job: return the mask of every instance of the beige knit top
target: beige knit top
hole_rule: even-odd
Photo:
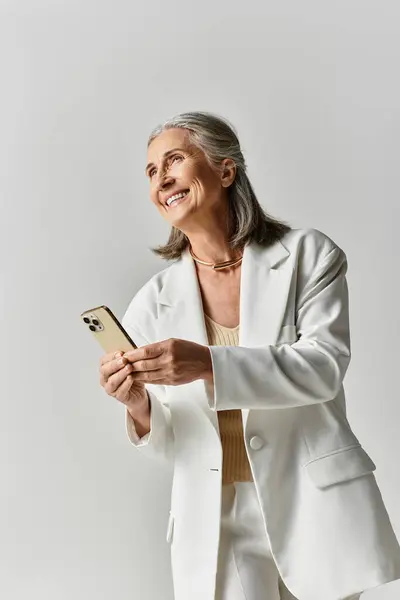
[[[236,481],[252,481],[253,479],[244,441],[243,427],[241,409],[235,409],[231,410],[217,411],[223,454],[223,462],[222,483],[224,484]],[[209,316],[205,314],[205,321],[209,345],[214,345],[237,346],[239,342],[239,329],[240,325],[234,328],[225,327],[212,320]]]

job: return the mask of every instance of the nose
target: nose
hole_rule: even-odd
[[[158,178],[157,185],[157,191],[163,191],[172,185],[175,181],[173,177],[164,175],[160,175]]]

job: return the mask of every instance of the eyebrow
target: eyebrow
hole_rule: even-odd
[[[185,150],[181,148],[174,148],[168,151],[163,154],[163,158],[165,158],[171,154],[177,151],[179,151],[184,152]],[[148,163],[145,169],[145,173],[146,175],[150,167],[155,166],[154,163],[150,163],[152,162]]]

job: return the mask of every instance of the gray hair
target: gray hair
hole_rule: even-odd
[[[259,203],[250,181],[246,172],[247,168],[236,131],[229,121],[211,113],[198,111],[182,113],[175,116],[153,129],[148,140],[148,147],[159,134],[168,129],[179,128],[187,130],[190,142],[202,150],[207,160],[212,168],[218,168],[222,160],[228,158],[233,160],[236,165],[236,173],[234,181],[228,189],[230,232],[229,242],[232,249],[242,249],[247,242],[254,241],[267,247],[283,236],[291,227],[285,222],[276,220],[265,212]],[[150,250],[166,260],[177,259],[190,243],[188,237],[180,230],[173,226],[166,244]]]

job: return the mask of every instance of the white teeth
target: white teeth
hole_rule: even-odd
[[[171,197],[167,200],[167,205],[170,206],[172,202],[176,200],[185,196],[188,192],[181,192],[183,193],[179,193]]]

